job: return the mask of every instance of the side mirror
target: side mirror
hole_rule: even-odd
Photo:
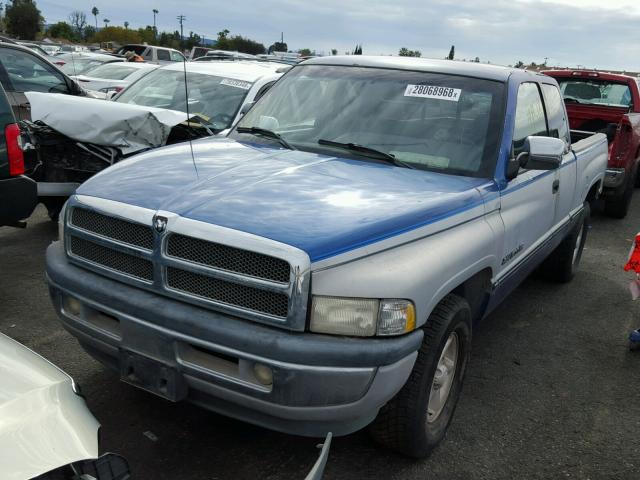
[[[251,109],[256,102],[248,102],[241,107],[240,111],[240,115],[243,116]]]
[[[509,171],[509,178],[515,178],[519,169],[522,168],[532,170],[553,170],[559,168],[562,162],[563,156],[566,150],[566,145],[564,141],[558,138],[538,136],[530,136],[525,139],[522,151],[515,160],[510,160]]]

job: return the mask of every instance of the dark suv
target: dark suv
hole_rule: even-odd
[[[84,91],[70,78],[57,67],[44,58],[27,47],[15,44],[0,41],[0,83],[4,89],[15,116],[19,120],[30,119],[30,114],[28,101],[24,93],[30,91],[68,94],[73,95],[87,95]]]
[[[0,226],[23,226],[22,220],[30,216],[37,204],[37,190],[36,183],[31,179],[23,175],[25,170],[24,159],[20,137],[20,132],[4,89],[0,85],[0,126],[2,130],[0,134]]]

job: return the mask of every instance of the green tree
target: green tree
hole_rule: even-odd
[[[480,63],[480,58],[476,56],[474,60],[474,63]]]
[[[331,54],[335,56],[336,55],[338,54],[338,50],[336,49],[331,49]]]
[[[72,41],[76,40],[76,34],[72,26],[67,23],[61,21],[54,24],[49,27],[46,32],[47,36],[58,39],[66,39]]]
[[[353,52],[351,53],[354,55],[362,55],[362,46],[357,44]]]
[[[421,57],[421,52],[418,50],[410,50],[405,47],[402,47],[399,51],[398,55],[400,56],[407,57]]]
[[[141,38],[141,41],[150,44],[156,44],[156,33],[154,27],[148,25],[144,28],[139,28],[137,31]]]
[[[304,57],[311,56],[312,54],[311,50],[308,48],[304,48],[297,51],[299,55]]]
[[[95,19],[95,28],[97,32],[98,27],[98,23],[97,16],[98,16],[100,12],[98,8],[95,6],[94,6],[91,11],[91,12]]]
[[[93,36],[93,41],[98,42],[116,42],[121,44],[130,43],[141,43],[141,37],[138,31],[129,30],[119,26],[110,26],[102,29]]]
[[[456,46],[452,45],[449,53],[447,59],[452,60],[454,60],[455,54],[455,47]]]
[[[125,21],[124,24],[125,29],[128,30],[129,24],[129,22],[127,21]]]
[[[524,63],[520,60],[513,66],[516,68],[522,68],[524,67]]]
[[[40,32],[44,23],[41,14],[33,0],[9,0],[12,2],[6,8],[5,16],[7,32],[21,39],[30,40],[34,40],[38,32]]]
[[[95,35],[97,31],[93,26],[89,25],[84,28],[84,37],[86,41],[92,41],[92,40]]]
[[[268,50],[269,55],[273,52],[286,52],[288,51],[288,47],[286,43],[284,42],[276,42],[270,46]]]

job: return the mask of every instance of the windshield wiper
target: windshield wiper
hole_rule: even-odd
[[[318,144],[340,148],[359,153],[365,156],[382,160],[393,165],[413,169],[414,167],[397,159],[394,155],[371,147],[349,142],[339,142],[323,139],[319,139]]]
[[[253,126],[251,127],[237,127],[236,131],[240,133],[247,133],[255,135],[259,135],[275,139],[283,146],[288,149],[293,150],[297,150],[279,134],[273,131],[259,127]]]

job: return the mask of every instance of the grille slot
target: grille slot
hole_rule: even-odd
[[[153,232],[150,227],[108,216],[92,211],[86,209],[75,207],[71,213],[71,221],[72,225],[87,231],[118,241],[134,246],[149,250],[153,250],[154,240]]]
[[[105,267],[137,278],[146,281],[153,281],[153,265],[151,261],[111,249],[82,238],[70,236],[70,250],[73,255]]]
[[[282,283],[290,283],[290,264],[284,260],[266,255],[212,242],[173,233],[168,239],[167,248],[167,254],[172,257],[223,270]]]
[[[282,318],[286,318],[288,311],[288,295],[237,284],[168,266],[167,271],[167,283],[170,288],[209,300]]]

